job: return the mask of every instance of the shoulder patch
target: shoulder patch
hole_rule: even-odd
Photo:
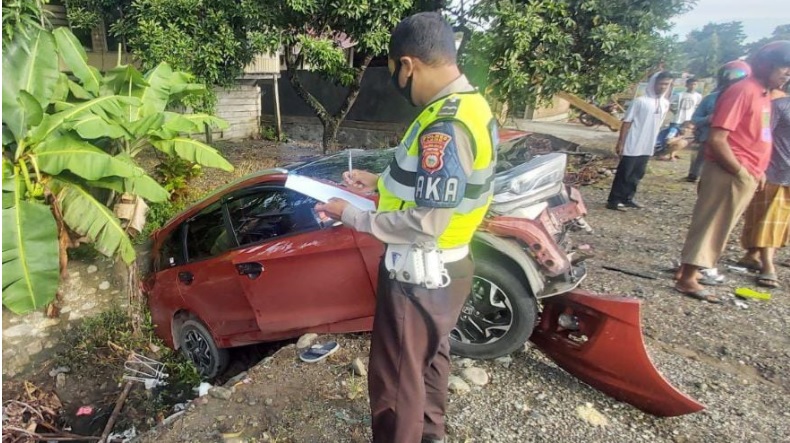
[[[440,109],[437,114],[438,117],[454,117],[457,113],[459,108],[460,102],[460,98],[454,97],[445,101]]]
[[[420,136],[420,146],[422,150],[421,161],[421,165],[423,170],[429,173],[433,173],[443,168],[444,151],[453,139],[451,135],[443,132],[431,132]]]

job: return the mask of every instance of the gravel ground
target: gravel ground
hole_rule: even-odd
[[[788,336],[790,268],[778,268],[784,288],[771,291],[771,301],[745,301],[746,308],[737,306],[728,294],[734,287],[754,287],[753,276],[725,272],[727,283],[716,291],[729,299],[722,305],[710,305],[673,293],[671,274],[659,272],[679,256],[695,197],[694,185],[681,181],[688,164],[688,153],[681,162],[652,162],[637,198],[649,208],[623,213],[603,209],[611,178],[581,190],[591,211],[588,220],[596,230],[592,235],[574,235],[575,242],[590,244],[596,256],[588,261],[589,276],[582,287],[592,291],[617,293],[643,299],[643,328],[649,354],[660,371],[673,385],[706,405],[701,413],[673,418],[657,418],[609,398],[567,374],[531,346],[500,361],[454,361],[454,375],[459,375],[468,364],[485,370],[491,380],[484,386],[473,385],[469,392],[451,394],[448,415],[449,442],[747,442],[789,441],[790,437],[790,414],[785,401],[790,390],[790,340]],[[354,358],[366,356],[368,337],[364,334],[337,337],[343,349],[326,361],[313,365],[300,364],[292,347],[287,347],[249,371],[249,383],[238,385],[229,400],[203,398],[193,402],[193,407],[183,416],[143,437],[143,442],[216,441],[360,442],[369,440],[367,401],[363,378],[353,376],[349,367]],[[660,279],[650,280],[601,269],[605,263],[644,272],[654,272]],[[737,234],[723,257],[724,263],[738,258]],[[783,261],[790,259],[787,248],[778,255]]]

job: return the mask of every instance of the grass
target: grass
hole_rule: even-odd
[[[166,347],[162,341],[155,336],[150,317],[147,312],[142,331],[138,334],[133,334],[130,318],[126,312],[120,309],[115,308],[96,316],[87,318],[80,324],[70,331],[64,339],[64,350],[55,357],[56,366],[68,366],[75,373],[90,376],[102,373],[120,381],[123,375],[124,363],[132,351],[164,363],[164,372],[168,374],[166,386],[154,389],[149,392],[142,389],[133,389],[131,403],[145,417],[167,416],[173,405],[192,397],[192,388],[200,383],[200,378],[192,363],[180,354]],[[142,423],[137,423],[138,428],[145,427]]]

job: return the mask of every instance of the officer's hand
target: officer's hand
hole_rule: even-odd
[[[326,203],[318,203],[315,207],[316,212],[322,212],[331,218],[335,220],[341,220],[342,214],[346,207],[351,204],[347,201],[342,199],[336,198],[332,198]]]
[[[372,192],[376,190],[378,179],[378,175],[362,170],[354,169],[351,171],[347,171],[343,173],[343,178],[345,185],[357,191],[366,192]]]

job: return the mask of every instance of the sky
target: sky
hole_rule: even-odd
[[[685,40],[686,35],[693,29],[702,28],[707,22],[718,22],[739,21],[743,23],[744,31],[747,36],[747,42],[755,41],[770,35],[776,26],[784,24],[790,24],[790,1],[786,0],[699,0],[694,10],[676,18],[673,33],[679,34],[680,40]]]

